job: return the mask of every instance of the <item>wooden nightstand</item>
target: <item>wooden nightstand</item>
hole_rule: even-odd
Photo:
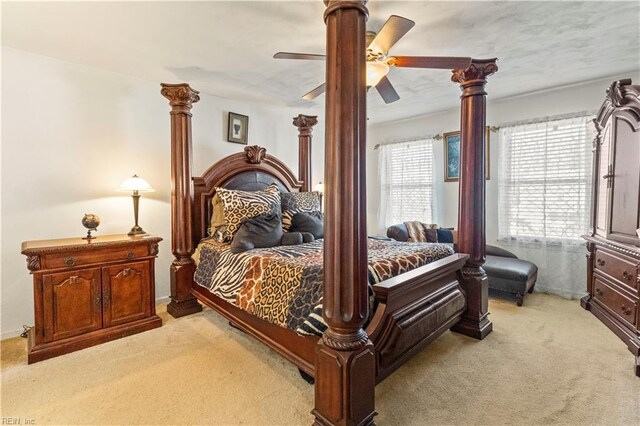
[[[161,238],[150,236],[107,235],[97,237],[89,241],[77,238],[23,242],[21,251],[27,258],[27,266],[33,275],[35,319],[35,325],[28,333],[28,363],[32,363],[161,326],[162,322],[155,312],[155,279],[154,264]]]

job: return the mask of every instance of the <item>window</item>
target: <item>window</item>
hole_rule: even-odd
[[[591,142],[587,134],[587,116],[577,118],[553,120],[539,123],[518,125],[502,128],[500,134],[499,239],[525,242],[556,244],[579,243],[580,237],[588,228],[591,163]]]
[[[431,139],[389,144],[380,146],[379,166],[381,182],[380,218],[383,228],[406,221],[419,221],[432,224],[433,178],[433,144]]]

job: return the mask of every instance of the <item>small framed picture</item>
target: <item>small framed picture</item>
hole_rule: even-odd
[[[231,112],[229,112],[228,119],[228,141],[231,142],[243,144],[248,144],[248,116],[243,115]]]
[[[443,133],[444,149],[444,160],[445,182],[455,182],[459,181],[460,173],[460,131]],[[486,160],[485,169],[486,179],[490,180],[490,127],[486,126]]]

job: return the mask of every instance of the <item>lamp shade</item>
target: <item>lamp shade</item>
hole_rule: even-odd
[[[314,185],[313,190],[313,191],[318,192],[324,193],[324,184],[321,182],[317,183],[319,184]]]
[[[154,192],[155,190],[150,186],[148,182],[136,175],[133,176],[125,180],[117,190],[117,191],[124,192],[138,191],[139,192]]]
[[[389,66],[385,62],[377,61],[367,61],[366,64],[366,86],[371,87],[376,86],[379,82],[389,71]]]

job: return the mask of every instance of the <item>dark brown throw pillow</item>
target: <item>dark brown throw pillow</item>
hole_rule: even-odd
[[[286,245],[297,245],[314,241],[315,239],[313,235],[309,233],[305,232],[301,233],[302,232],[285,232],[282,238],[281,245],[285,246]]]
[[[313,235],[315,239],[323,238],[324,234],[323,225],[323,216],[321,212],[317,211],[311,212],[301,212],[297,213],[293,216],[290,231],[295,232],[309,233]]]
[[[439,242],[440,233],[438,229],[434,229],[428,228],[430,229],[424,229],[424,232],[426,237],[426,241],[429,242],[433,243],[435,242]]]
[[[244,252],[255,248],[265,248],[279,246],[283,236],[281,217],[279,213],[261,215],[244,220],[233,237],[231,245],[231,252],[236,253]]]

